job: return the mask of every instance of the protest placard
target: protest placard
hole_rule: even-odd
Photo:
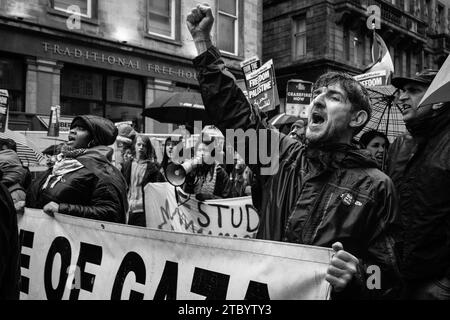
[[[363,86],[368,87],[387,85],[388,76],[386,70],[378,70],[380,71],[375,71],[355,76],[354,75],[354,79],[361,83]]]
[[[51,218],[41,210],[26,209],[24,214],[18,216],[21,244],[21,299],[85,300],[89,299],[174,300],[227,300],[329,299],[330,286],[324,278],[332,255],[332,249],[250,239],[220,237],[164,231],[103,222],[58,214]]]
[[[275,109],[279,104],[278,92],[276,84],[275,71],[273,63],[273,59],[268,61],[258,69],[252,72],[246,76],[246,82],[248,94],[248,98],[250,102],[256,106],[261,110],[265,112]]]
[[[204,201],[204,202],[196,200],[194,195],[189,195],[185,193],[180,189],[173,186],[168,183],[149,183],[144,188],[144,207],[146,218],[147,227],[165,230],[222,236],[251,238],[255,237],[258,229],[259,221],[258,213],[252,203],[251,197],[246,197]]]
[[[5,132],[7,126],[8,114],[8,99],[9,97],[8,90],[0,89],[0,132]]]
[[[286,114],[295,116],[303,118],[308,118],[309,108],[311,102],[312,94],[312,82],[305,81],[301,80],[292,79],[287,82],[286,103]]]
[[[255,71],[261,67],[261,61],[258,56],[254,56],[240,63],[240,65],[245,77],[246,80],[250,74]]]

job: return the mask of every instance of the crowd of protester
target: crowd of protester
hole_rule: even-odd
[[[137,132],[129,125],[116,126],[107,119],[90,115],[76,116],[71,125],[68,141],[45,151],[49,155],[48,170],[34,180],[18,158],[14,141],[0,139],[0,231],[0,299],[13,299],[18,297],[18,264],[17,213],[21,213],[24,207],[42,209],[48,216],[57,213],[98,220],[146,227],[143,203],[143,185],[168,181],[167,171],[170,166],[183,164],[188,168],[182,190],[201,200],[251,196],[260,216],[258,238],[333,248],[335,252],[325,277],[332,287],[332,298],[421,299],[450,299],[450,141],[450,107],[445,103],[419,107],[419,103],[438,71],[425,70],[410,78],[395,77],[391,83],[398,89],[396,102],[401,110],[408,132],[391,142],[385,133],[373,130],[363,131],[371,116],[371,107],[366,89],[349,75],[333,72],[322,75],[314,84],[312,107],[309,119],[296,121],[286,135],[268,125],[265,116],[250,104],[244,94],[236,86],[234,77],[226,70],[219,51],[213,46],[209,35],[214,19],[208,5],[199,5],[188,17],[188,27],[193,37],[199,55],[193,62],[197,69],[205,106],[219,130],[258,128],[274,132],[279,141],[278,170],[269,175],[263,175],[260,163],[246,165],[245,157],[235,152],[232,163],[217,161],[216,152],[220,152],[225,162],[228,146],[219,143],[220,138],[202,132],[193,146],[187,136],[172,136],[165,139],[161,163],[149,136]],[[366,268],[371,265],[379,266],[382,272],[381,289],[368,291]],[[121,156],[112,163],[113,152],[110,146],[116,143],[120,146]]]

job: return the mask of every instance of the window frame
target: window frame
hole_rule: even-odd
[[[87,2],[87,13],[85,14],[81,13],[80,16],[81,17],[88,19],[93,19],[94,17],[94,9],[93,11],[94,0],[86,0]],[[56,10],[57,11],[62,12],[69,15],[73,14],[73,13],[63,8],[57,7],[55,3],[55,0],[52,0],[51,3],[52,9]]]
[[[146,38],[155,39],[169,43],[181,46],[180,34],[181,26],[180,19],[181,21],[181,6],[179,0],[170,0],[172,4],[171,14],[173,15],[171,21],[171,29],[172,36],[168,36],[154,32],[150,31],[149,17],[149,13],[150,5],[149,0],[146,0],[145,26],[145,32],[144,34]]]
[[[291,38],[292,52],[292,60],[295,61],[303,59],[307,56],[307,21],[306,16],[307,18],[306,12],[304,12],[291,17],[291,30],[292,34]],[[304,38],[304,54],[300,55],[298,55],[297,50],[297,41],[300,37],[301,36],[305,37]],[[302,32],[297,32],[297,28],[298,24],[302,19],[304,22],[304,31]]]
[[[236,17],[230,14],[219,10],[219,0],[217,0],[216,5],[216,13],[217,21],[221,14],[228,17],[235,18],[235,29],[234,42],[235,52],[229,52],[225,50],[220,49],[218,44],[219,40],[219,22],[217,22],[216,26],[217,42],[217,46],[221,53],[232,57],[236,57],[240,56],[241,49],[242,45],[239,35],[242,34],[241,29],[243,25],[241,12],[243,12],[243,1],[239,0],[234,0],[236,4]]]

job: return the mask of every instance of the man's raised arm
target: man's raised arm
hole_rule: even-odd
[[[253,171],[262,175],[270,175],[276,172],[278,164],[285,150],[295,142],[291,139],[286,138],[277,131],[270,128],[265,119],[265,115],[249,102],[240,88],[236,85],[234,76],[227,69],[219,51],[213,44],[211,40],[211,32],[214,21],[211,9],[208,5],[199,5],[187,15],[187,25],[196,46],[199,56],[194,59],[194,65],[199,74],[198,77],[203,100],[208,117],[213,121],[215,126],[221,130],[229,143],[233,145]],[[234,136],[230,137],[232,131]]]

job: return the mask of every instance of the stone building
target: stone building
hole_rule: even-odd
[[[450,32],[448,19],[450,8],[450,1],[430,0],[346,0],[264,0],[263,37],[263,60],[274,59],[280,96],[285,98],[286,82],[290,79],[300,79],[308,81],[315,81],[319,75],[332,70],[347,72],[353,74],[360,74],[371,62],[371,52],[372,32],[367,26],[368,6],[375,5],[379,7],[381,12],[381,29],[377,30],[388,46],[394,65],[396,75],[408,76],[424,68],[439,68],[450,51]]]
[[[186,14],[199,2],[192,0],[134,0],[130,1],[112,0],[0,0],[0,87],[10,91],[10,105],[9,128],[15,130],[46,130],[51,105],[61,105],[62,126],[69,124],[74,115],[85,114],[95,114],[107,117],[114,121],[133,121],[139,131],[150,133],[167,133],[173,129],[173,125],[163,124],[141,116],[144,108],[150,105],[155,99],[173,92],[192,90],[198,90],[198,84],[191,60],[196,54],[194,44],[185,25]],[[250,56],[262,53],[262,0],[204,0],[211,5],[217,18],[214,38],[223,53],[232,72],[240,73],[239,63]]]

